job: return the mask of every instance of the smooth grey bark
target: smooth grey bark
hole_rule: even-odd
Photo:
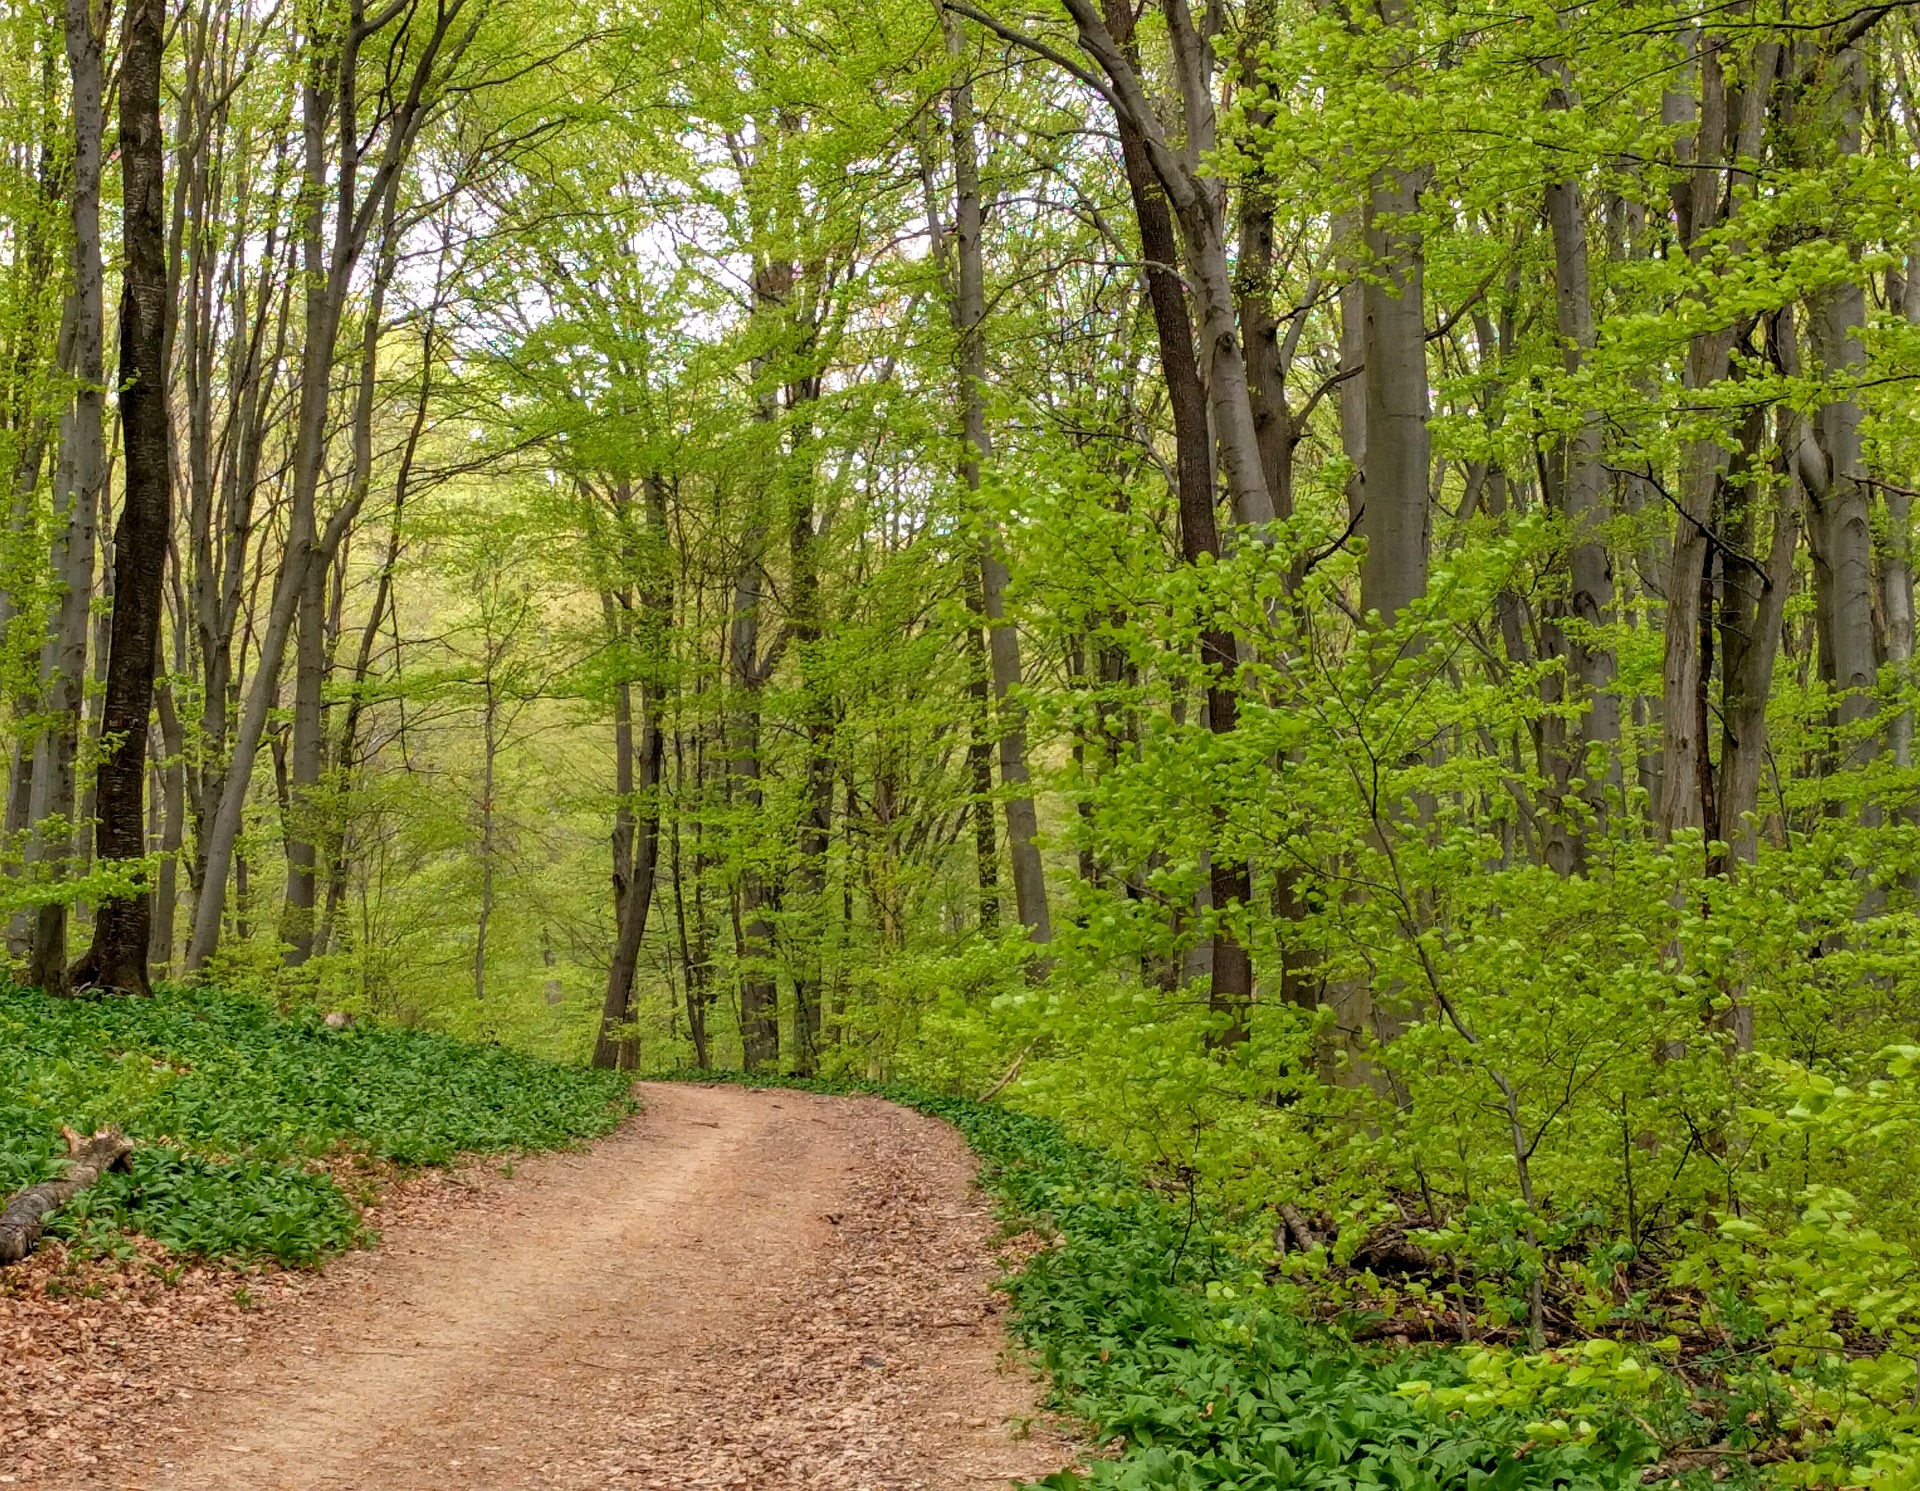
[[[1610,516],[1610,482],[1604,463],[1603,429],[1597,411],[1586,409],[1574,434],[1558,442],[1549,460],[1567,533],[1569,594],[1565,613],[1575,626],[1562,638],[1569,678],[1577,692],[1578,722],[1566,751],[1568,774],[1583,785],[1579,790],[1594,825],[1605,824],[1609,789],[1617,791],[1622,777],[1617,747],[1620,730],[1619,701],[1612,688],[1618,671],[1613,652],[1597,634],[1613,620],[1615,576],[1603,529]],[[1561,341],[1563,368],[1576,377],[1595,344],[1586,205],[1579,180],[1569,177],[1548,183],[1545,208],[1554,248],[1556,327]],[[1584,828],[1570,836],[1571,870],[1584,860]],[[1561,81],[1550,88],[1549,105],[1566,109],[1573,103]],[[1596,772],[1591,758],[1602,753],[1605,761]]]
[[[1141,239],[1149,299],[1175,431],[1176,485],[1182,558],[1190,565],[1221,557],[1221,544],[1215,512],[1207,404],[1195,351],[1185,289],[1173,262],[1176,244],[1171,214],[1139,133],[1124,116],[1118,120],[1124,166]],[[1209,1008],[1224,1022],[1215,1039],[1234,1045],[1245,1038],[1253,988],[1251,956],[1236,920],[1251,900],[1251,871],[1245,859],[1211,850],[1205,857],[1205,879],[1196,897],[1196,914],[1215,917],[1212,938],[1188,946],[1181,974],[1187,981],[1209,977]],[[1238,727],[1237,641],[1227,630],[1210,625],[1200,636],[1207,728],[1214,735],[1231,735]],[[1108,0],[1107,20],[1120,47],[1131,48],[1131,16],[1125,0]]]
[[[1881,559],[1881,599],[1886,628],[1886,650],[1895,688],[1904,691],[1912,686],[1916,643],[1915,585],[1912,548],[1912,490],[1895,483],[1881,487],[1887,514],[1887,543]],[[1903,702],[1888,718],[1887,748],[1896,766],[1904,768],[1913,764],[1914,710]],[[1899,285],[1900,295],[1888,298],[1911,325],[1920,326],[1920,252],[1910,252]]]
[[[1676,520],[1667,573],[1661,716],[1663,736],[1658,824],[1664,835],[1689,827],[1710,828],[1719,820],[1710,750],[1709,660],[1715,507],[1730,455],[1726,440],[1711,438],[1692,441],[1682,453]],[[1722,53],[1730,43],[1717,35],[1693,42],[1693,73],[1698,79],[1698,105],[1669,102],[1668,112],[1683,121],[1692,113],[1692,129],[1682,134],[1676,150],[1681,163],[1693,166],[1674,186],[1673,211],[1683,249],[1696,258],[1703,252],[1702,238],[1736,216],[1752,174],[1737,163],[1757,159],[1782,50],[1776,42],[1758,42],[1737,68],[1746,90],[1730,92]],[[1730,322],[1696,333],[1690,340],[1683,383],[1689,390],[1704,390],[1727,378],[1738,327]]]
[[[73,371],[77,384],[71,405],[62,414],[54,496],[56,539],[51,563],[62,595],[41,662],[45,722],[34,750],[28,816],[35,829],[28,855],[44,864],[67,857],[74,848],[75,768],[86,675],[89,611],[94,583],[95,532],[105,481],[104,277],[100,209],[104,124],[104,11],[97,25],[90,0],[66,0],[65,41],[72,89],[73,157],[69,201]],[[55,993],[67,988],[67,905],[56,896],[35,913],[28,976],[31,983]],[[57,842],[40,825],[60,823]]]
[[[982,542],[979,569],[997,724],[1000,771],[1016,910],[1033,944],[1052,942],[1051,920],[1029,769],[1024,713],[1016,694],[1023,683],[1019,636],[1006,614],[1005,593],[1009,577],[995,533]],[[958,369],[963,439],[959,473],[970,495],[980,491],[982,464],[993,456],[985,409],[986,350],[983,332],[986,310],[982,235],[985,228],[971,85],[964,71],[958,72],[949,90],[956,193],[952,318],[959,339]],[[960,29],[947,9],[942,11],[949,56],[957,62],[963,45]]]
[[[1864,372],[1868,354],[1861,338],[1866,322],[1865,291],[1856,277],[1810,296],[1808,338],[1811,352],[1829,392],[1812,421],[1813,450],[1801,446],[1801,461],[1812,500],[1809,518],[1822,675],[1838,695],[1837,721],[1845,732],[1872,719],[1877,711],[1876,686],[1879,660],[1875,634],[1870,494],[1862,454],[1862,410],[1853,389]],[[1822,119],[1822,137],[1833,141],[1842,157],[1859,156],[1864,65],[1858,47],[1849,47],[1830,63],[1835,79]],[[1840,758],[1855,765],[1874,755],[1876,739],[1862,729]]]
[[[1429,404],[1423,295],[1424,249],[1421,235],[1408,221],[1418,205],[1419,183],[1412,172],[1385,173],[1374,185],[1367,205],[1365,238],[1369,267],[1360,291],[1365,425],[1358,532],[1368,541],[1361,566],[1361,609],[1391,623],[1426,590],[1431,541]]]
[[[1198,310],[1199,359],[1208,369],[1208,393],[1224,475],[1235,520],[1259,533],[1273,522],[1273,500],[1265,480],[1245,361],[1240,341],[1223,199],[1205,159],[1215,136],[1215,104],[1211,86],[1214,36],[1220,16],[1209,6],[1206,32],[1196,27],[1187,0],[1161,0],[1173,54],[1173,73],[1184,123],[1184,138],[1177,147],[1169,138],[1136,67],[1103,18],[1096,0],[1061,0],[1075,27],[1080,46],[1096,72],[962,0],[944,0],[946,10],[968,17],[1007,40],[1064,67],[1093,90],[1139,134],[1150,165],[1164,191],[1180,231]]]

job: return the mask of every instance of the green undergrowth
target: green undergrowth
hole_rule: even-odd
[[[1115,1454],[1092,1462],[1087,1473],[1050,1477],[1046,1487],[1345,1491],[1352,1488],[1518,1491],[1522,1488],[1636,1486],[1655,1456],[1654,1439],[1632,1412],[1612,1409],[1604,1395],[1567,1394],[1565,1383],[1542,1388],[1526,1406],[1504,1408],[1476,1387],[1474,1357],[1441,1348],[1371,1349],[1302,1324],[1288,1308],[1295,1296],[1248,1264],[1250,1239],[1180,1197],[1149,1187],[1115,1159],[1074,1144],[1052,1120],[910,1087],[688,1074],[690,1079],[795,1087],[827,1093],[871,1092],[948,1121],[958,1127],[982,1161],[982,1177],[1010,1227],[1034,1230],[1046,1242],[1008,1282],[1015,1332],[1050,1375],[1055,1405],[1086,1421]]]
[[[0,988],[0,1195],[58,1173],[63,1124],[84,1133],[113,1123],[139,1142],[128,1173],[108,1176],[59,1216],[54,1231],[90,1247],[114,1249],[124,1233],[137,1231],[183,1254],[308,1265],[364,1239],[359,1202],[335,1177],[349,1156],[405,1167],[443,1164],[460,1154],[551,1148],[605,1133],[627,1109],[627,1078],[417,1031],[364,1027],[328,1028],[315,1011],[280,1014],[263,1002],[204,989],[165,988],[150,999],[54,999],[32,990]]]

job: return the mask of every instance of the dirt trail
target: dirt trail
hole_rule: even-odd
[[[1036,1418],[1031,1377],[1008,1364],[991,1259],[993,1224],[962,1140],[946,1126],[880,1101],[662,1084],[645,1087],[646,1114],[585,1154],[544,1156],[483,1184],[486,1203],[390,1228],[379,1250],[341,1261],[245,1345],[184,1363],[189,1389],[160,1416],[142,1415],[137,1444],[99,1446],[100,1464],[61,1485],[173,1491],[438,1491],[442,1488],[983,1488],[1047,1474],[1074,1460],[1074,1448]]]

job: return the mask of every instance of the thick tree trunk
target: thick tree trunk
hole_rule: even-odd
[[[1365,237],[1371,268],[1361,290],[1365,425],[1359,532],[1368,541],[1361,567],[1361,609],[1392,624],[1426,589],[1430,544],[1428,397],[1423,296],[1424,250],[1420,234],[1407,223],[1418,205],[1418,182],[1411,173],[1402,172],[1381,178],[1369,199]]]
[[[102,710],[103,734],[110,745],[97,775],[99,858],[129,869],[145,855],[144,795],[148,730],[161,623],[162,586],[170,533],[172,464],[165,344],[168,315],[164,220],[164,148],[160,128],[160,96],[165,17],[160,0],[128,0],[119,79],[125,278],[121,310],[121,424],[125,457],[124,501],[115,539],[115,591],[107,684]],[[96,913],[92,946],[74,972],[74,982],[130,993],[147,994],[151,906],[146,892],[104,896]]]

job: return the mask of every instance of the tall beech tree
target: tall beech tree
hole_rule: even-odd
[[[145,794],[150,711],[161,644],[162,590],[171,536],[173,463],[172,429],[165,347],[169,318],[165,212],[165,156],[160,107],[165,24],[159,0],[127,0],[119,68],[119,149],[122,176],[123,286],[121,295],[119,420],[125,460],[120,516],[114,532],[114,582],[111,640],[100,725],[105,753],[98,769],[96,846],[103,867],[127,876],[133,883],[112,887],[97,907],[91,945],[72,972],[73,983],[140,995],[150,992],[148,965],[152,902],[139,880],[146,851]]]

